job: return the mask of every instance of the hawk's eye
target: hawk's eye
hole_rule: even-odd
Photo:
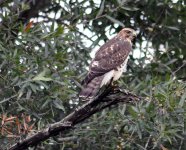
[[[127,34],[130,34],[132,32],[130,31],[126,31]]]

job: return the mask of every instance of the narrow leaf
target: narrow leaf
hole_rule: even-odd
[[[182,96],[180,101],[178,105],[179,107],[183,107],[184,104],[186,100],[186,94],[185,92]]]
[[[44,69],[42,72],[35,76],[32,80],[35,81],[51,81],[52,79],[48,77],[45,77],[46,71],[48,70]]]
[[[105,16],[105,17],[114,23],[118,24],[123,27],[125,27],[123,23],[116,19],[110,16],[106,15]]]
[[[167,28],[173,30],[179,31],[180,29],[176,27],[170,26],[164,26]]]

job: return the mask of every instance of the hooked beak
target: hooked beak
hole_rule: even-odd
[[[134,31],[133,31],[130,36],[131,41],[132,40],[136,38],[137,37],[137,33]]]
[[[133,36],[134,38],[137,37],[137,34],[134,30],[133,32]]]

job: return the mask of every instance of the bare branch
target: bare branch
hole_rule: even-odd
[[[131,93],[126,91],[122,91],[121,89],[116,89],[114,90],[110,88],[111,89],[107,89],[104,93],[97,97],[93,100],[89,101],[74,111],[59,122],[52,124],[48,127],[47,128],[42,130],[20,142],[19,142],[12,146],[9,150],[18,150],[25,149],[31,146],[34,146],[50,137],[57,135],[67,130],[71,129],[77,124],[92,116],[93,114],[113,105],[115,105],[121,102],[128,103],[133,103],[140,100],[141,99],[137,96]]]

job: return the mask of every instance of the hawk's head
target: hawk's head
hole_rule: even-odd
[[[132,29],[130,28],[124,28],[119,32],[119,36],[121,36],[131,41],[137,36],[136,32]]]

